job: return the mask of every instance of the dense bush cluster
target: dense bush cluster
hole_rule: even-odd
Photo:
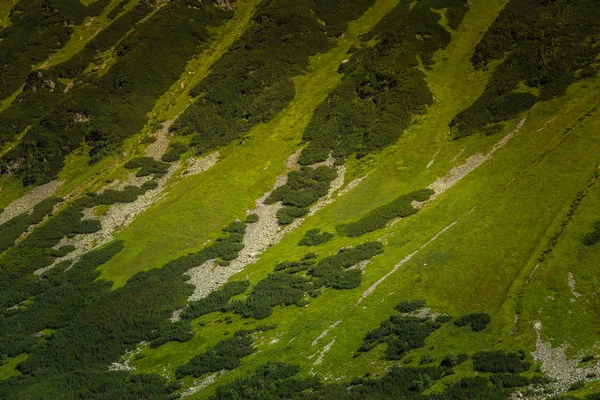
[[[83,74],[89,64],[93,63],[96,57],[103,53],[108,51],[114,46],[143,18],[153,9],[149,6],[142,2],[131,10],[112,22],[106,28],[101,31],[80,51],[74,55],[68,60],[53,67],[51,71],[63,78],[75,78]],[[118,12],[120,6],[116,6],[111,12]]]
[[[582,243],[587,246],[591,246],[599,242],[600,242],[600,221],[594,222],[594,226],[592,231],[583,236]]]
[[[306,295],[317,297],[322,287],[330,287],[338,290],[355,288],[359,286],[361,281],[361,271],[357,269],[347,269],[382,252],[384,246],[378,242],[368,242],[353,248],[342,249],[334,255],[324,258],[317,262],[317,255],[313,253],[306,254],[300,261],[281,261],[275,267],[275,272],[256,284],[252,291],[245,299],[230,302],[227,309],[245,317],[260,319],[268,317],[272,314],[272,308],[279,305],[284,306],[295,304],[299,306],[306,304]],[[306,270],[306,274],[298,274]]]
[[[216,372],[222,370],[232,370],[239,366],[242,358],[250,354],[254,351],[253,345],[253,340],[251,336],[251,332],[242,330],[237,332],[230,338],[223,340],[210,349],[194,357],[187,363],[177,368],[176,373],[176,377],[180,379],[188,375],[195,377],[199,377],[210,372]]]
[[[27,0],[18,2],[13,8],[10,15],[11,25],[0,31],[0,58],[2,62],[0,66],[0,100],[7,98],[20,87],[31,70],[32,65],[39,64],[67,43],[75,25],[81,24],[86,16],[97,16],[105,6],[109,4],[110,0],[99,0],[86,7],[78,0]]]
[[[256,285],[249,296],[244,300],[235,301],[230,304],[229,309],[247,318],[263,319],[272,314],[272,308],[279,305],[284,306],[295,304],[299,305],[304,296],[305,292],[313,287],[312,282],[304,277],[283,273],[272,273]]]
[[[546,100],[562,95],[570,85],[578,79],[596,75],[596,70],[592,65],[600,49],[591,38],[600,36],[600,27],[597,22],[600,17],[600,10],[595,0],[583,0],[575,2],[567,0],[546,1],[512,0],[505,7],[477,46],[472,61],[477,68],[485,68],[494,60],[503,60],[494,72],[483,94],[469,107],[457,115],[450,124],[454,138],[464,137],[485,129],[489,125],[510,119],[529,109],[539,100]]]
[[[349,55],[339,69],[344,75],[341,83],[316,110],[304,134],[304,140],[309,142],[300,157],[300,163],[306,165],[326,160],[331,152],[335,158],[343,159],[354,153],[360,158],[371,152],[377,151],[393,143],[409,125],[415,114],[422,114],[434,100],[425,80],[425,75],[419,68],[419,60],[426,66],[433,63],[432,58],[435,51],[446,47],[450,41],[450,34],[439,23],[441,16],[436,10],[445,9],[451,25],[456,28],[467,9],[467,2],[463,0],[422,0],[417,2],[401,2],[391,11],[362,39],[366,42],[376,38],[377,42],[374,46],[365,46]]]
[[[157,346],[169,340],[187,340],[192,336],[188,318],[175,324],[168,321],[174,310],[184,307],[192,290],[184,274],[190,268],[201,264],[208,260],[231,256],[242,248],[240,232],[231,233],[201,250],[169,262],[161,268],[138,273],[119,289],[111,290],[112,283],[98,279],[100,272],[96,269],[123,248],[123,243],[116,242],[83,256],[79,262],[71,266],[69,262],[64,262],[43,273],[40,279],[31,273],[34,269],[49,265],[65,249],[51,250],[63,236],[77,228],[82,216],[81,210],[93,206],[104,194],[87,196],[77,201],[34,231],[23,241],[0,256],[0,298],[3,311],[0,315],[0,331],[4,340],[0,341],[0,357],[13,357],[26,352],[29,357],[16,368],[23,374],[0,382],[0,393],[12,393],[13,398],[48,398],[59,392],[61,397],[80,398],[165,398],[178,387],[166,384],[161,378],[152,375],[130,376],[125,372],[108,372],[106,365],[116,361],[127,350],[133,349],[142,341],[148,341]],[[208,311],[212,304],[205,304],[203,311],[197,308],[192,312],[200,313]],[[30,300],[27,306],[10,307],[26,299]],[[46,339],[40,339],[38,332],[46,332]],[[244,287],[233,287],[236,294]],[[98,385],[103,389],[98,393]]]
[[[455,320],[454,324],[459,327],[470,326],[473,331],[478,332],[484,330],[491,321],[491,319],[488,314],[483,312],[484,313],[474,313],[465,315]]]
[[[383,252],[383,245],[379,242],[367,242],[352,248],[342,249],[334,255],[325,258],[321,260],[312,268],[307,273],[314,278],[318,287],[324,286],[336,289],[352,289],[358,287],[361,281],[361,271],[358,269],[348,269],[363,261],[367,260]]]
[[[182,154],[188,150],[188,147],[185,143],[176,142],[171,144],[167,151],[160,159],[164,162],[172,162],[177,161],[181,158]]]
[[[525,352],[523,351],[506,353],[506,352],[499,350],[500,351],[488,352],[480,352],[476,353],[472,356],[473,360],[473,367],[476,371],[498,373],[509,373],[514,374],[528,371],[530,369],[531,363],[525,361]]]
[[[421,189],[401,196],[389,203],[375,209],[371,211],[358,221],[340,225],[336,228],[340,234],[353,237],[362,235],[384,227],[390,221],[395,218],[403,218],[409,216],[419,211],[411,205],[412,201],[424,202],[434,193],[431,189]]]
[[[425,306],[425,304],[426,304],[424,300],[405,300],[407,301],[402,301],[395,306],[395,309],[401,313],[409,313],[417,311]],[[436,319],[437,322],[440,322],[439,319]]]
[[[490,377],[491,382],[498,387],[507,388],[511,388],[528,386],[534,384],[541,384],[548,383],[548,380],[542,377],[536,376],[532,378],[527,377],[516,374],[504,373],[500,373],[496,374],[492,374]]]
[[[308,207],[316,202],[328,193],[330,183],[337,175],[335,169],[324,166],[315,168],[307,167],[303,167],[298,171],[292,171],[288,175],[286,184],[276,188],[265,201],[266,204],[272,204],[276,202],[281,201],[285,206],[277,212],[278,223],[283,225],[290,224],[296,218],[306,215],[308,212]]]
[[[395,314],[381,324],[381,326],[367,333],[367,334],[357,352],[367,352],[375,348],[378,343],[387,343],[386,356],[387,360],[399,360],[411,350],[425,346],[425,340],[431,333],[440,328],[442,324],[427,318],[422,318]],[[425,303],[421,299],[409,302],[405,301],[397,305],[395,308],[401,312],[410,312],[415,311],[423,307]]]
[[[292,365],[280,363],[270,363],[257,368],[250,377],[238,379],[230,384],[218,387],[211,399],[216,400],[231,400],[238,399],[255,400],[278,399],[286,398],[287,399],[295,398],[307,389],[317,387],[320,383],[317,377],[301,378],[296,378],[295,375],[301,371],[299,367]]]
[[[308,230],[305,235],[299,242],[298,245],[301,246],[316,246],[327,242],[333,238],[334,234],[330,232],[322,232],[317,228]]]
[[[127,169],[140,169],[135,175],[139,177],[147,176],[153,174],[156,176],[161,176],[167,173],[169,168],[169,164],[165,162],[156,160],[151,157],[138,157],[130,160],[123,166]]]
[[[318,0],[281,0],[261,2],[247,30],[213,67],[210,74],[192,90],[191,94],[199,99],[187,109],[171,128],[181,134],[195,134],[192,143],[200,153],[224,145],[241,136],[258,123],[269,121],[291,101],[295,95],[294,76],[302,74],[309,63],[309,57],[317,53],[322,53],[330,49],[333,43],[329,35],[337,35],[344,30],[349,20],[357,18],[372,4],[374,0]]]
[[[141,130],[158,98],[165,93],[184,71],[187,61],[210,41],[209,27],[222,24],[233,13],[224,11],[207,2],[199,3],[193,0],[177,0],[167,4],[155,13],[144,23],[140,24],[118,43],[114,49],[115,63],[102,75],[92,75],[76,82],[75,86],[65,94],[53,73],[42,72],[47,87],[36,85],[30,86],[26,85],[24,93],[4,112],[0,114],[0,124],[4,127],[0,134],[0,144],[12,139],[17,134],[22,132],[27,125],[32,125],[20,143],[2,157],[0,164],[0,172],[5,173],[12,169],[23,173],[24,184],[35,184],[47,181],[55,177],[63,166],[64,158],[85,140],[90,146],[91,163],[105,155],[116,150],[123,140]],[[107,42],[115,38],[103,37]]]
[[[350,382],[325,384],[313,375],[303,378],[296,375],[301,371],[297,366],[279,363],[271,363],[258,367],[250,377],[238,379],[228,384],[218,387],[211,400],[234,400],[243,398],[250,400],[300,399],[313,400],[334,400],[338,399],[357,400],[395,400],[399,399],[416,400],[448,400],[471,399],[506,400],[510,398],[510,391],[491,385],[488,379],[482,377],[464,378],[445,386],[443,391],[432,394],[423,394],[423,392],[452,371],[444,368],[405,368],[393,366],[385,376],[377,378],[356,378]]]
[[[30,213],[28,212],[23,213],[11,219],[0,226],[0,253],[14,245],[16,239],[20,237],[23,233],[27,231],[30,226],[41,222],[45,216],[52,212],[54,205],[63,199],[51,197],[37,204]]]
[[[199,300],[191,301],[189,302],[187,307],[182,310],[181,317],[184,320],[191,320],[210,313],[224,310],[226,305],[232,297],[245,292],[249,286],[250,282],[246,280],[242,281],[227,282],[223,287],[216,291],[211,292],[209,295]]]

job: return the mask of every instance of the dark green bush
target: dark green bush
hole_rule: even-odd
[[[371,258],[379,254],[383,251],[383,245],[378,242],[368,242],[353,248],[340,250],[337,254],[325,258],[319,261],[318,264],[309,270],[309,275],[315,278],[318,286],[323,286],[332,287],[338,289],[351,289],[360,285],[360,270],[355,270],[345,271],[345,269],[352,267],[360,262]]]
[[[363,42],[378,40],[373,46],[365,45],[358,49],[354,49],[337,71],[343,74],[341,82],[316,109],[302,137],[308,144],[303,150],[299,161],[303,166],[324,161],[332,154],[336,159],[343,159],[353,154],[359,159],[372,152],[378,151],[395,142],[412,121],[415,115],[422,114],[434,100],[425,80],[425,75],[420,69],[419,59],[426,67],[433,63],[432,57],[435,51],[446,47],[450,41],[450,34],[439,23],[441,15],[433,10],[445,9],[452,26],[458,26],[467,9],[466,1],[457,0],[422,0],[417,2],[401,2],[383,17],[379,23],[367,34],[362,37]]]
[[[524,361],[525,357],[524,351],[507,353],[501,350],[493,352],[478,352],[473,355],[473,366],[476,371],[498,373],[519,373],[528,371],[530,369],[531,363]]]
[[[296,218],[304,216],[308,211],[308,207],[316,202],[328,193],[330,183],[337,175],[336,170],[325,166],[315,168],[303,167],[298,171],[289,172],[286,184],[275,189],[265,201],[266,204],[271,204],[280,201],[286,206],[278,211],[277,216],[280,224],[289,224]]]
[[[391,360],[399,360],[411,350],[425,346],[425,339],[434,331],[438,329],[441,325],[426,318],[410,317],[402,316],[397,314],[382,323],[380,327],[368,333],[364,339],[363,343],[358,350],[360,352],[365,352],[369,351],[379,343],[387,343],[386,355],[386,359]]]
[[[148,180],[141,185],[141,189],[142,189],[145,191],[156,189],[159,185],[158,182],[157,182],[153,180]]]
[[[249,331],[238,331],[230,338],[223,340],[207,351],[196,356],[189,362],[177,368],[176,373],[176,378],[181,379],[188,375],[199,377],[210,372],[216,372],[222,370],[231,370],[237,368],[240,364],[240,360],[254,351],[252,338]]]
[[[569,386],[568,391],[574,391],[582,389],[585,387],[585,382],[582,380],[580,380],[574,383]]]
[[[445,356],[442,360],[440,364],[443,368],[444,367],[452,368],[461,364],[469,359],[469,355],[462,353],[458,354],[449,354]]]
[[[600,221],[598,221],[594,223],[594,227],[592,231],[583,236],[582,243],[587,246],[591,246],[599,242],[600,242]]]
[[[27,212],[21,214],[0,225],[0,253],[14,245],[15,241],[33,225],[40,223],[46,215],[52,212],[54,205],[63,199],[53,197],[40,201],[34,208],[31,213]]]
[[[160,176],[166,174],[169,168],[169,164],[164,162],[158,161],[150,157],[138,157],[132,159],[126,163],[125,163],[124,167],[128,169],[139,169],[136,176],[140,177],[147,176],[153,174]]]
[[[188,145],[181,143],[172,143],[167,151],[160,159],[164,162],[172,162],[176,161],[180,159],[183,153],[185,153],[188,149]]]
[[[212,68],[210,74],[191,90],[191,95],[200,99],[189,107],[174,124],[171,129],[181,134],[195,134],[191,144],[201,153],[229,143],[243,135],[258,123],[269,121],[289,103],[295,95],[294,76],[302,74],[309,64],[309,56],[326,52],[333,44],[328,34],[339,34],[346,26],[348,21],[361,15],[374,1],[370,0],[355,1],[351,0],[336,1],[324,0],[316,2],[309,0],[264,1],[258,7],[250,26],[245,32]]]
[[[452,317],[446,314],[441,314],[443,315],[440,315],[435,318],[436,322],[442,323],[446,323],[452,320]]]
[[[388,222],[395,218],[403,217],[407,217],[419,211],[413,207],[411,201],[417,201],[422,202],[427,200],[434,192],[430,189],[422,189],[399,197],[386,205],[376,208],[363,217],[358,221],[340,225],[336,227],[339,233],[347,236],[356,237],[375,230],[383,228]]]
[[[280,305],[286,306],[298,303],[304,296],[305,291],[312,287],[309,280],[298,276],[282,273],[274,273],[259,282],[254,288],[251,293],[245,300],[232,302],[229,307],[233,311],[247,318],[263,319],[272,314],[272,307]]]
[[[426,304],[424,300],[409,300],[411,301],[405,300],[407,301],[402,301],[396,305],[395,309],[400,312],[403,313],[409,313],[417,311],[425,306],[425,304]],[[440,322],[437,318],[435,322]]]
[[[256,214],[249,214],[246,219],[245,222],[246,224],[253,223],[257,222],[259,220],[259,216]]]
[[[202,299],[189,302],[187,307],[181,312],[181,318],[187,320],[191,320],[210,313],[220,311],[224,309],[231,298],[246,291],[249,286],[249,282],[245,280],[243,281],[228,282],[220,289],[209,294],[209,295]]]
[[[306,232],[305,236],[299,241],[298,246],[316,246],[327,242],[333,238],[335,234],[328,232],[322,232],[317,228],[310,230]]]
[[[0,145],[21,132],[27,124],[31,126],[22,141],[1,158],[0,171],[6,172],[9,164],[20,163],[17,172],[22,174],[25,185],[44,183],[54,178],[64,165],[64,158],[85,140],[89,146],[90,163],[98,162],[104,155],[116,152],[124,139],[140,131],[147,122],[148,115],[157,101],[181,75],[189,59],[200,51],[211,39],[208,27],[220,25],[232,15],[231,11],[223,11],[207,2],[201,4],[193,0],[177,0],[169,3],[159,9],[144,23],[140,24],[118,43],[114,49],[115,62],[104,74],[87,76],[82,84],[78,84],[65,94],[60,86],[51,93],[47,89],[33,91],[33,86],[27,88],[9,108],[0,114],[0,125],[10,127],[5,131],[0,132]],[[141,176],[151,173],[164,173],[166,167],[155,164],[160,170],[140,171]],[[87,65],[87,57],[74,67],[74,73]],[[130,16],[129,11],[113,23]],[[73,0],[51,0],[55,2],[78,2]],[[22,78],[16,85],[21,86]]]
[[[539,100],[547,100],[562,95],[570,85],[578,79],[596,75],[596,71],[591,66],[600,51],[598,47],[590,46],[587,38],[600,34],[600,28],[596,22],[600,17],[600,12],[594,0],[586,0],[573,3],[568,0],[547,1],[513,0],[501,12],[476,48],[472,61],[476,67],[486,69],[490,63],[496,60],[502,60],[501,64],[496,68],[483,94],[470,106],[458,114],[449,124],[455,138],[467,136],[479,131],[488,134],[493,127],[489,125],[513,118],[528,110]],[[539,96],[521,91],[523,83],[526,87],[539,91]],[[586,71],[578,75],[577,71]]]
[[[470,326],[473,331],[478,332],[484,330],[491,321],[491,319],[487,313],[474,313],[472,314],[468,314],[461,317],[454,321],[454,324],[459,327]]]

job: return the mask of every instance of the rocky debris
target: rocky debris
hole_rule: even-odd
[[[169,139],[168,135],[169,129],[172,125],[176,119],[172,119],[163,123],[161,128],[155,133],[156,141],[148,145],[145,149],[145,154],[148,156],[158,160],[164,155],[169,145]]]
[[[88,118],[83,112],[78,112],[75,114],[74,121],[74,122],[79,123],[84,123],[88,122],[89,119]]]
[[[203,157],[191,158],[188,162],[188,166],[182,173],[182,175],[189,176],[198,174],[205,171],[209,169],[216,164],[219,159],[220,155],[218,150]]]
[[[433,165],[438,154],[439,154],[440,150],[438,150],[434,155],[432,159],[429,162],[426,167],[428,169],[430,169]]]
[[[442,314],[435,312],[431,312],[431,308],[429,307],[425,307],[413,312],[403,313],[399,313],[402,315],[411,317],[424,318],[429,318],[434,319],[440,315]]]
[[[180,320],[181,319],[180,316],[183,309],[177,309],[179,310],[175,310],[172,315],[169,319],[171,322],[175,322]]]
[[[444,233],[452,227],[458,222],[454,220],[454,222],[447,226],[435,235],[424,244],[417,250],[407,256],[394,266],[394,268],[389,272],[368,288],[357,302],[357,306],[359,304],[379,286],[384,281],[401,267],[409,261],[415,255],[421,250],[436,240]]]
[[[371,261],[371,259],[367,259],[360,262],[359,263],[348,268],[348,270],[359,269],[357,270],[363,271],[366,267]]]
[[[546,386],[546,389],[552,389],[554,396],[566,392],[572,384],[581,381],[590,381],[596,379],[600,374],[600,366],[598,363],[585,367],[579,367],[580,358],[572,359],[568,359],[566,355],[567,344],[565,343],[558,347],[552,347],[551,343],[545,342],[541,337],[542,324],[541,321],[534,321],[534,328],[537,334],[536,349],[532,354],[535,361],[541,363],[541,370],[545,375],[553,381]],[[552,396],[546,394],[538,397],[534,396],[528,398],[533,399],[544,399]]]
[[[581,296],[582,295],[575,290],[576,286],[576,282],[574,278],[574,276],[572,272],[569,272],[568,275],[568,284],[574,297],[577,298]],[[575,300],[573,299],[572,299],[573,301]]]
[[[313,346],[317,345],[318,341],[323,338],[333,329],[342,322],[341,321],[340,319],[332,324],[315,339],[311,344],[311,346]]]
[[[505,136],[498,142],[493,147],[487,154],[478,153],[470,157],[461,165],[453,168],[443,177],[439,178],[427,187],[435,192],[434,193],[427,202],[433,201],[438,196],[443,193],[448,189],[453,186],[486,161],[497,151],[501,148],[504,147],[513,136],[520,131],[526,121],[526,117],[517,124],[514,130]]]
[[[129,203],[115,203],[102,215],[98,217],[94,215],[93,209],[86,209],[84,212],[84,218],[100,220],[102,227],[98,232],[87,234],[78,234],[71,238],[63,238],[55,248],[59,248],[66,245],[71,245],[75,246],[75,250],[63,257],[57,258],[50,266],[36,270],[35,274],[40,275],[47,270],[53,267],[58,263],[65,260],[71,260],[76,261],[84,254],[111,241],[115,232],[124,228],[133,222],[134,219],[153,205],[159,198],[164,189],[167,182],[180,167],[181,162],[176,162],[170,165],[169,172],[162,177],[157,182],[159,187],[147,191],[133,202]],[[117,187],[123,187],[128,185],[127,179],[125,182],[121,182]],[[145,176],[145,180],[150,179]]]
[[[243,241],[244,247],[239,253],[238,257],[226,267],[216,266],[214,261],[210,260],[201,265],[188,270],[187,274],[190,278],[189,283],[195,286],[194,293],[190,296],[190,300],[196,300],[204,297],[221,286],[232,276],[243,270],[245,266],[258,261],[258,256],[270,246],[278,242],[283,235],[279,234],[280,230],[276,215],[278,210],[282,207],[281,203],[268,205],[264,203],[273,190],[286,183],[288,170],[278,177],[272,189],[255,202],[255,209],[247,211],[247,214],[257,214],[259,218],[257,222],[247,225]],[[300,150],[287,160],[288,169],[296,168]]]
[[[234,9],[235,8],[233,2],[231,2],[228,0],[215,0],[216,6],[226,11],[229,11]]]
[[[123,190],[127,186],[135,186],[139,187],[145,182],[149,180],[149,176],[141,177],[137,177],[135,172],[130,172],[125,179],[121,180],[116,180],[108,184],[100,190],[99,189],[98,193],[102,193],[105,189],[119,190]]]
[[[303,217],[295,219],[292,223],[286,226],[279,233],[279,238],[277,242],[285,235],[299,227],[305,220],[307,218],[313,215],[327,205],[333,203],[335,193],[342,187],[345,179],[346,168],[344,165],[336,166],[337,177],[330,183],[330,188],[327,194],[318,201],[312,206],[310,208],[309,212]]]
[[[51,92],[53,92],[56,86],[56,83],[51,79],[47,79],[42,82],[42,86],[47,89]]]
[[[221,370],[221,371],[211,374],[204,378],[198,378],[194,380],[192,386],[181,392],[181,398],[185,398],[190,396],[203,389],[215,382],[219,378],[227,372],[225,370]]]
[[[2,214],[0,214],[0,224],[3,224],[18,215],[30,210],[41,201],[53,195],[63,182],[61,181],[55,180],[35,188],[30,192],[13,201],[7,206]]]
[[[144,341],[139,344],[138,347],[133,350],[127,351],[121,358],[121,362],[114,362],[108,366],[109,371],[134,371],[135,367],[131,366],[130,363],[134,358],[142,352],[144,347],[148,344]]]
[[[326,345],[324,347],[319,354],[318,358],[317,359],[314,363],[313,365],[320,365],[322,362],[326,353],[330,351],[331,347],[332,347],[336,340],[336,337],[334,337],[334,339]]]
[[[74,87],[74,81],[70,81],[65,87],[63,91],[65,93],[70,92],[68,91]]]
[[[298,218],[284,228],[279,225],[277,219],[277,211],[283,207],[280,202],[268,205],[263,203],[276,188],[285,184],[289,171],[299,169],[298,159],[302,150],[298,151],[286,160],[287,171],[278,177],[272,189],[255,202],[255,210],[247,210],[247,215],[258,214],[258,221],[247,225],[243,241],[244,247],[239,253],[238,257],[226,267],[215,265],[214,261],[208,261],[201,265],[190,269],[187,273],[190,277],[189,283],[195,286],[194,293],[190,296],[190,300],[196,300],[204,297],[221,286],[232,276],[240,272],[247,266],[257,261],[260,255],[269,247],[277,243],[288,233],[292,231],[302,224],[305,218]],[[344,182],[346,166],[337,166],[338,176],[331,182],[328,194],[311,207],[307,217],[312,215],[326,205],[332,202],[334,194],[340,189]],[[333,166],[334,159],[329,160]]]

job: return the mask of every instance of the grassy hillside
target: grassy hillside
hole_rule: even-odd
[[[599,242],[600,110],[594,2],[511,0],[423,0],[416,2],[385,0],[353,2],[268,0],[143,2],[132,0],[84,3],[66,41],[45,48],[29,69],[7,81],[0,114],[3,144],[0,184],[0,248],[0,391],[6,398],[379,399],[597,399],[600,394],[598,273]],[[11,18],[11,27],[1,31],[0,54],[12,45],[24,19]],[[14,7],[36,13],[36,1],[20,0]],[[10,7],[2,6],[0,24],[4,23]]]

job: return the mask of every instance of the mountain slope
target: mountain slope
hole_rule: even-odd
[[[94,2],[103,31],[80,47],[68,42],[28,77],[11,78],[11,85],[25,89],[1,110],[3,151],[0,277],[2,292],[0,390],[9,398],[309,398],[506,399],[515,397],[595,399],[598,388],[597,275],[598,115],[597,38],[593,2],[512,0],[474,1],[451,0],[331,2],[248,1],[204,3]],[[551,49],[555,52],[542,69],[522,57]],[[122,17],[143,9],[145,14],[119,28],[114,6]],[[83,110],[88,97],[101,106]],[[49,160],[38,154],[60,148]],[[578,58],[569,65],[558,62],[572,56]],[[18,8],[36,3],[20,0]],[[13,11],[12,28],[20,25]]]

